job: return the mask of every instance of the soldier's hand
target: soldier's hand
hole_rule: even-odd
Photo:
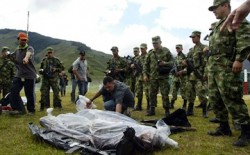
[[[159,60],[158,65],[161,66],[165,65],[165,61],[160,61]]]
[[[148,82],[149,81],[148,76],[144,76],[143,78],[144,82]]]
[[[243,66],[241,62],[236,60],[237,61],[234,61],[232,69],[233,72],[236,73],[241,72]]]
[[[178,73],[177,71],[175,75],[178,76],[182,76],[183,72],[184,71],[178,71]]]
[[[187,66],[187,64],[186,60],[183,60],[182,63],[182,65]]]
[[[132,64],[129,66],[133,69],[136,67],[134,66],[136,65]]]

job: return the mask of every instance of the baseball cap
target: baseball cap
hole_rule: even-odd
[[[27,34],[23,32],[19,32],[18,35],[17,39],[20,40],[18,39],[24,40],[28,40],[28,38]]]
[[[140,48],[147,48],[147,44],[146,43],[142,43],[140,46]]]
[[[201,32],[199,31],[193,31],[191,35],[190,34],[190,38],[192,38],[196,36],[200,36],[201,34]]]
[[[152,38],[152,43],[159,43],[161,40],[160,36],[156,36]]]
[[[212,11],[220,5],[227,2],[230,3],[230,0],[214,0],[213,5],[208,8],[209,11]]]
[[[111,51],[114,50],[118,50],[118,47],[117,46],[113,46],[111,49]]]
[[[80,51],[79,54],[85,56],[85,51]]]

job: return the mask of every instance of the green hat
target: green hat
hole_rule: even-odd
[[[140,46],[140,48],[142,48],[146,49],[147,48],[147,44],[146,43],[142,43]]]
[[[182,50],[182,44],[178,44],[177,43],[176,48],[181,48]]]
[[[2,52],[7,51],[10,49],[6,46],[5,46],[3,47],[2,48]]]
[[[139,47],[134,47],[133,50],[135,52],[139,52]]]
[[[161,42],[161,40],[160,36],[156,36],[152,38],[152,43],[157,43]]]
[[[49,51],[53,51],[53,48],[51,47],[47,47],[47,49],[45,50]]]
[[[212,11],[220,5],[224,3],[230,3],[230,0],[214,0],[213,5],[208,8],[209,11]]]
[[[191,35],[190,34],[190,38],[192,38],[196,36],[200,36],[201,34],[201,32],[199,31],[193,31]]]
[[[114,46],[111,48],[111,52],[113,50],[117,50],[118,52],[118,47],[116,46]]]

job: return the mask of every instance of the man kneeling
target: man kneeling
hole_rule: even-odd
[[[89,100],[91,101],[87,103],[87,107],[89,107],[91,103],[92,102],[101,95],[103,96],[104,106],[105,110],[118,112],[127,115],[129,115],[128,107],[134,107],[134,96],[133,94],[127,85],[122,82],[115,80],[111,77],[107,76],[103,79],[103,87]]]

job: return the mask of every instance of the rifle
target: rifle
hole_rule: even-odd
[[[133,71],[133,76],[138,76],[138,73],[139,75],[142,71],[142,65],[140,61],[138,62],[135,61],[132,57],[128,55],[129,56],[125,57],[126,61],[129,65],[129,67],[132,63],[133,65],[134,63],[135,67],[132,71]]]
[[[111,78],[116,79],[117,76],[118,78],[118,80],[122,82],[123,82],[124,78],[124,74],[123,76],[120,72],[116,73],[115,71],[116,69],[116,65],[113,61],[109,66],[109,70],[104,71],[105,75],[108,76],[113,77]]]
[[[199,79],[202,80],[203,78],[201,74],[200,76],[200,74],[196,67],[194,67],[193,60],[189,58],[186,60],[187,64],[187,73],[189,74],[193,71],[195,76]]]

